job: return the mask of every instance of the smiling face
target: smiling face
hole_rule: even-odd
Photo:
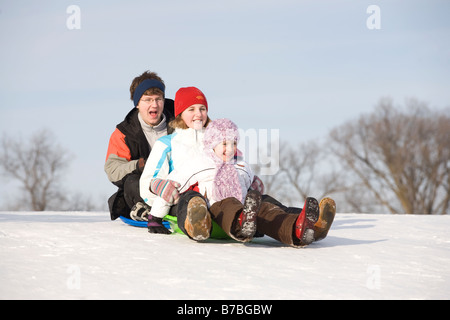
[[[162,119],[162,115],[164,107],[164,97],[161,95],[147,95],[143,94],[136,108],[138,108],[140,114],[145,123],[152,126],[156,126],[160,123]]]
[[[221,159],[225,162],[230,162],[234,157],[236,153],[237,149],[237,145],[236,141],[224,140],[224,141],[216,145],[214,149],[215,154]]]
[[[206,106],[201,104],[195,104],[193,105],[192,105],[186,109],[181,113],[181,117],[182,119],[188,127],[194,129],[198,130],[202,128],[206,124],[208,117],[208,112]]]

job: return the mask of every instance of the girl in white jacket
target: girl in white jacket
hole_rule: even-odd
[[[200,129],[195,132],[190,129],[178,129],[171,141],[172,151],[173,171],[164,179],[154,178],[150,184],[156,192],[164,186],[166,179],[177,183],[178,193],[184,193],[190,189],[200,194],[190,193],[200,198],[196,199],[198,210],[197,215],[204,216],[214,203],[230,198],[226,202],[234,202],[238,200],[244,206],[239,215],[234,211],[225,210],[227,223],[222,220],[221,224],[232,224],[237,218],[236,228],[224,231],[231,237],[240,241],[250,241],[256,230],[256,214],[260,201],[260,195],[253,190],[247,198],[248,191],[254,178],[251,168],[245,161],[237,158],[237,146],[239,139],[238,127],[229,119],[219,119],[209,123],[207,129]],[[150,214],[154,217],[163,217],[169,213],[170,207],[174,204],[158,196],[153,202]],[[196,230],[192,230],[190,236],[197,240],[207,238],[206,230],[201,230],[200,234]],[[195,216],[190,218],[195,221]]]
[[[148,160],[140,181],[141,196],[147,204],[151,205],[151,220],[160,219],[169,213],[171,206],[178,202],[177,195],[182,194],[189,197],[190,206],[179,206],[177,217],[186,215],[186,222],[180,224],[180,229],[193,239],[198,240],[203,240],[209,237],[211,225],[209,208],[216,202],[229,198],[233,198],[233,203],[236,199],[243,205],[248,204],[237,212],[227,212],[225,225],[233,224],[236,219],[240,221],[234,231],[223,229],[227,234],[237,240],[246,241],[251,240],[256,230],[256,212],[260,199],[260,194],[252,191],[246,202],[247,192],[253,182],[254,176],[248,164],[236,156],[239,138],[238,127],[228,119],[221,119],[211,122],[207,116],[207,104],[206,99],[200,90],[191,87],[177,92],[178,108],[181,102],[189,107],[180,112],[181,108],[176,109],[177,115],[181,115],[182,119],[175,124],[176,128],[174,133],[157,141]],[[157,227],[153,222],[149,220],[149,231],[153,224]],[[202,103],[191,104],[198,98]],[[224,222],[218,222],[222,229]],[[200,224],[195,222],[202,219]],[[206,128],[202,125],[210,124]]]
[[[288,213],[271,201],[261,201],[261,194],[257,191],[251,190],[247,192],[254,178],[249,166],[235,157],[235,144],[238,138],[234,132],[238,130],[231,121],[221,120],[215,124],[207,117],[208,107],[206,98],[201,91],[193,87],[179,89],[175,97],[175,120],[171,125],[176,129],[174,134],[161,138],[155,143],[140,180],[140,188],[141,196],[152,208],[148,218],[148,227],[150,233],[162,233],[162,219],[168,212],[171,205],[177,204],[176,211],[178,226],[186,235],[195,240],[204,240],[209,238],[211,230],[211,217],[230,237],[243,242],[251,240],[257,228],[260,233],[265,234],[286,244],[297,246],[303,246],[311,243],[314,239],[314,224],[318,221],[319,207],[316,199],[307,197],[303,209],[295,213]],[[233,157],[228,153],[230,141],[233,146]],[[225,160],[218,158],[220,145]],[[208,125],[212,126],[210,132],[206,132]]]
[[[254,177],[252,170],[246,162],[237,158],[237,144],[239,140],[239,134],[237,126],[229,119],[219,119],[210,123],[206,130],[201,129],[194,133],[191,129],[179,129],[175,131],[177,135],[172,139],[172,158],[174,165],[173,171],[165,178],[179,183],[178,192],[182,193],[196,186],[199,193],[207,199],[208,207],[219,201],[229,197],[234,197],[243,203]],[[151,212],[152,216],[163,217],[168,214],[172,204],[158,196],[153,202]],[[190,141],[197,141],[194,145],[188,143]],[[198,138],[203,135],[203,139]]]

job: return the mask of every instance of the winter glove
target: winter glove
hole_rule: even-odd
[[[144,158],[139,158],[137,162],[137,164],[136,169],[138,174],[142,174],[144,170],[146,161]]]
[[[149,233],[162,234],[171,234],[171,233],[168,229],[163,226],[162,222],[162,218],[154,217],[152,215],[148,215],[148,231]]]
[[[156,178],[151,180],[150,187],[150,191],[155,194],[159,196],[163,199],[168,203],[172,205],[177,203],[179,199],[179,194],[178,189],[181,185],[177,182],[170,180]]]
[[[260,194],[264,194],[264,185],[262,181],[259,177],[255,175],[252,183],[250,187],[251,190],[254,190],[260,192]]]

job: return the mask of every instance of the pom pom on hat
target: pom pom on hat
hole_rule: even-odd
[[[180,88],[177,92],[175,96],[174,109],[175,113],[175,117],[182,113],[185,110],[192,105],[199,104],[205,105],[208,111],[208,106],[206,98],[202,91],[195,87],[183,87],[185,88]]]

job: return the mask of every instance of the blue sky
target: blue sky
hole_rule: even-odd
[[[211,118],[229,117],[244,129],[278,129],[282,141],[292,143],[325,138],[330,129],[373,109],[380,98],[391,97],[396,104],[403,104],[405,99],[414,97],[437,108],[450,107],[450,1],[378,1],[374,0],[256,1],[183,1],[179,0],[159,1],[35,1],[0,1],[0,132],[25,137],[42,128],[50,128],[57,136],[58,142],[74,156],[65,180],[69,190],[82,191],[96,199],[105,198],[116,190],[106,178],[103,168],[109,136],[133,105],[129,98],[129,85],[134,77],[148,69],[158,72],[167,84],[167,97],[173,97],[179,86],[198,86],[208,97]],[[368,5],[379,5],[381,16],[381,29],[369,30],[366,25]],[[66,11],[71,4],[80,7],[80,29],[69,30],[65,24],[70,16]],[[8,190],[3,177],[1,191],[14,195],[15,190]]]

